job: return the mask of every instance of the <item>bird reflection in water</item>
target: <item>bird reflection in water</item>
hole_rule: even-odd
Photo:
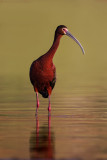
[[[39,127],[39,120],[37,116],[36,119],[36,130],[31,133],[30,142],[30,158],[33,159],[54,159],[55,148],[54,139],[54,133],[50,130],[52,130],[51,127],[51,116],[48,116],[48,123],[43,125],[44,126]]]

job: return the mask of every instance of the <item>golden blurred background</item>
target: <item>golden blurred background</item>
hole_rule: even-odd
[[[96,75],[98,79],[98,75],[103,78],[105,76],[107,68],[107,31],[107,0],[74,0],[56,0],[52,1],[46,0],[45,1],[41,0],[0,0],[0,75],[20,75],[26,77],[28,80],[29,68],[33,60],[37,59],[41,55],[45,53],[51,46],[54,36],[54,32],[57,26],[62,24],[66,25],[71,33],[80,41],[83,46],[85,50],[85,56],[83,56],[81,50],[75,42],[69,38],[65,36],[61,39],[61,42],[57,52],[54,58],[54,62],[56,66],[59,77],[65,75],[71,80],[75,74],[79,73],[80,80],[83,75],[87,81],[90,77],[90,79]]]

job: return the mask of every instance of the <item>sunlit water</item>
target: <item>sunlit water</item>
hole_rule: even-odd
[[[73,159],[92,160],[107,159],[107,89],[103,86],[96,86],[90,94],[90,90],[92,90],[91,86],[78,86],[76,87],[74,82],[72,89],[64,88],[60,93],[60,89],[57,84],[51,97],[52,107],[52,112],[49,118],[47,109],[48,105],[48,99],[43,99],[40,95],[40,105],[39,112],[37,118],[35,116],[35,105],[36,107],[35,99],[36,101],[35,95],[31,86],[27,87],[26,82],[18,77],[11,78],[7,77],[8,79],[7,81],[5,77],[0,83],[1,84],[0,89],[0,147],[0,158],[24,158],[31,159],[36,158],[63,159]]]

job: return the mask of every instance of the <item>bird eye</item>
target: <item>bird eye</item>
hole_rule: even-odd
[[[62,30],[64,33],[65,35],[67,31],[67,28],[62,28]]]

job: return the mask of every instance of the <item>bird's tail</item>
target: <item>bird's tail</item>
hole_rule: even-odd
[[[39,92],[44,98],[48,98],[49,95],[47,89]]]

